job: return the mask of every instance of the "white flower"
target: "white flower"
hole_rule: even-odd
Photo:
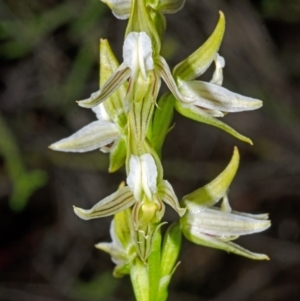
[[[164,214],[164,202],[169,205],[181,216],[185,213],[185,209],[181,208],[177,198],[172,187],[168,181],[162,179],[158,184],[157,181],[158,176],[156,164],[153,158],[150,154],[144,154],[141,156],[136,156],[132,155],[129,162],[130,170],[127,179],[128,186],[119,189],[114,193],[100,201],[89,210],[85,210],[74,206],[75,213],[81,218],[87,220],[112,215],[134,205],[133,210],[133,216],[135,228],[137,229],[141,223],[146,223],[154,218],[158,222]]]

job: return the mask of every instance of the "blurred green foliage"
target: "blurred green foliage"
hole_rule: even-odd
[[[280,19],[284,20],[288,22],[295,22],[295,23],[300,21],[300,1],[296,0],[263,0],[262,2],[261,0],[262,11],[264,15],[268,18],[273,18]]]
[[[23,209],[31,195],[34,191],[42,186],[46,183],[47,177],[45,172],[41,170],[36,170],[28,172],[26,170],[22,160],[22,156],[21,155],[14,137],[10,130],[5,123],[0,113],[0,153],[4,158],[6,169],[13,186],[12,193],[10,197],[10,204],[11,208],[15,211],[19,211]]]
[[[47,107],[55,106],[59,103],[59,110],[63,113],[67,113],[69,102],[63,100],[66,99],[74,101],[82,92],[96,60],[95,54],[91,53],[92,44],[96,42],[93,32],[106,9],[105,5],[99,5],[99,0],[79,1],[65,1],[49,7],[49,3],[35,0],[23,1],[6,1],[0,0],[0,59],[7,62],[19,60],[35,54],[36,49],[45,43],[51,34],[66,25],[67,37],[76,48],[76,53],[63,83],[59,82],[49,85],[49,89],[43,92],[43,104]],[[0,154],[3,158],[6,171],[12,184],[12,193],[10,197],[10,205],[13,210],[19,211],[23,209],[33,192],[44,185],[47,179],[46,172],[38,170],[27,172],[18,145],[13,132],[8,126],[4,118],[0,114]]]
[[[87,300],[92,301],[107,300],[108,297],[112,295],[119,283],[118,279],[114,278],[111,273],[112,272],[107,272],[98,276],[87,282],[80,281],[75,284],[71,292],[71,296],[76,300]]]

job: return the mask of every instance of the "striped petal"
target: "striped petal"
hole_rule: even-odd
[[[90,98],[84,100],[78,101],[79,106],[87,108],[91,108],[96,106],[103,102],[105,100],[123,84],[130,76],[131,72],[130,68],[123,63],[119,67],[109,79],[108,79],[100,90],[92,94]]]
[[[115,214],[131,206],[135,203],[135,199],[129,187],[124,187],[119,189],[114,193],[100,201],[89,210],[85,210],[74,206],[74,211],[76,215],[85,220],[93,219],[107,216]]]

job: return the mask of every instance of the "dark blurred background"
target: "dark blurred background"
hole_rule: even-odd
[[[96,118],[92,111],[77,107],[75,100],[82,99],[98,89],[99,38],[107,38],[120,61],[124,31],[126,22],[115,19],[105,5],[97,0],[0,0],[0,93],[0,300],[27,301],[107,300],[111,301],[134,300],[129,278],[117,279],[112,278],[113,264],[108,255],[95,249],[94,244],[100,241],[110,241],[109,226],[111,217],[85,222],[74,216],[72,205],[88,208],[105,196],[113,192],[125,175],[124,170],[108,175],[108,156],[97,151],[84,154],[57,153],[49,150],[48,145],[71,134]],[[227,21],[226,33],[220,52],[226,59],[224,86],[235,92],[264,100],[264,107],[258,111],[227,115],[223,120],[242,133],[252,138],[254,146],[247,145],[219,130],[175,115],[175,127],[168,136],[164,147],[163,158],[166,179],[170,180],[179,198],[216,177],[229,161],[234,145],[239,147],[241,155],[240,169],[232,185],[229,197],[233,208],[239,211],[253,213],[269,212],[273,225],[267,232],[239,239],[237,243],[254,251],[269,254],[271,262],[258,262],[184,242],[180,258],[181,262],[171,283],[169,300],[250,301],[273,301],[298,300],[300,293],[300,112],[300,0],[188,0],[181,13],[168,16],[168,28],[164,41],[163,54],[172,67],[205,41],[217,23],[219,10],[224,11]],[[171,222],[177,216],[169,209],[165,218]],[[211,67],[201,79],[210,80],[213,71]]]

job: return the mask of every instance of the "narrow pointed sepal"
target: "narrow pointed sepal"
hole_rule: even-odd
[[[214,60],[220,47],[223,37],[225,29],[225,19],[224,14],[220,11],[220,17],[217,25],[213,33],[203,45],[187,58],[178,64],[174,69],[173,74],[176,81],[185,81],[194,79],[198,77],[204,73],[208,68]]]
[[[115,214],[127,208],[132,206],[135,202],[135,200],[130,188],[126,186],[117,190],[116,192],[105,198],[92,207],[91,209],[87,210],[79,208],[74,206],[74,211],[76,215],[85,220],[93,219],[111,215]]]
[[[200,205],[203,207],[210,207],[216,204],[226,193],[237,171],[239,164],[239,153],[237,147],[235,147],[231,160],[223,172],[219,174],[216,178],[206,185],[183,197],[183,204],[189,208],[195,208]]]
[[[126,81],[101,104],[93,108],[97,113],[97,107],[99,106],[103,108],[102,111],[108,112],[105,114],[121,128],[119,129],[124,129],[127,124],[127,106],[125,97],[127,92],[128,86],[127,81]],[[107,40],[101,39],[100,42],[100,80],[99,84],[100,90],[119,67],[119,64]]]
[[[100,90],[92,94],[90,98],[84,100],[78,101],[78,105],[82,107],[89,108],[91,108],[98,105],[108,98],[111,94],[117,90],[130,76],[131,72],[130,68],[123,63],[106,82]]]
[[[102,147],[113,142],[114,141],[119,138],[120,134],[118,129],[116,125],[107,121],[99,120],[91,123],[81,129],[69,137],[61,140],[49,146],[53,150],[57,151],[72,152],[85,152],[94,150]]]
[[[253,144],[251,140],[247,137],[239,133],[225,123],[211,116],[203,110],[203,109],[193,105],[185,105],[181,104],[178,100],[175,103],[175,109],[182,115],[195,121],[207,124],[218,128],[224,131],[238,139],[244,142],[248,143],[252,145]]]
[[[197,229],[192,227],[187,229],[183,227],[183,233],[187,239],[191,241],[196,244],[204,246],[218,249],[222,250],[242,256],[255,260],[269,260],[268,256],[264,254],[255,253],[248,250],[234,243],[230,242],[225,242],[223,241],[208,235],[201,233],[198,232]]]
[[[257,99],[250,98],[230,91],[218,85],[201,81],[191,81],[187,82],[183,82],[179,89],[183,96],[189,99],[194,100],[194,105],[210,109],[223,111],[224,112],[237,112],[253,110],[260,108],[262,105],[262,101]]]

